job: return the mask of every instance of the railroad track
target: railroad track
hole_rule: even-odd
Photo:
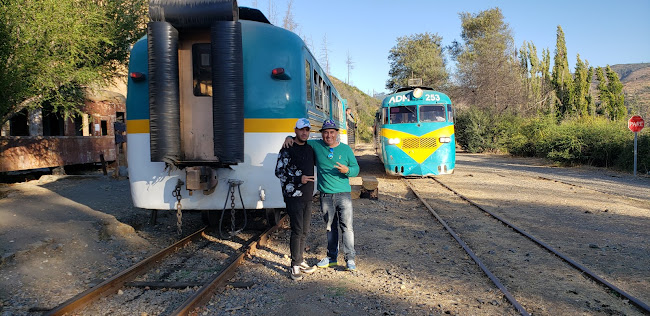
[[[159,313],[170,315],[186,315],[191,311],[208,301],[215,291],[226,284],[227,280],[233,276],[237,268],[244,260],[246,256],[254,253],[257,248],[266,245],[270,235],[287,221],[289,217],[283,216],[277,224],[260,233],[242,232],[240,241],[224,241],[213,237],[203,228],[127,269],[68,300],[44,315],[62,315],[77,312],[95,313],[89,309],[97,305],[104,304],[104,300],[117,299],[123,305],[136,305],[139,298],[152,304],[161,304],[160,300],[156,301],[152,298],[160,294],[155,291],[179,291],[179,295],[166,295],[172,297],[164,302],[166,306],[145,307],[141,310],[129,309],[122,314],[130,314],[163,309]],[[201,266],[193,266],[193,259],[200,255],[204,256]],[[205,260],[211,261],[215,265],[205,266]],[[119,312],[111,309],[105,312],[113,314]]]
[[[525,316],[531,313],[553,314],[558,311],[575,310],[585,310],[589,312],[622,313],[650,313],[649,305],[625,292],[568,256],[503,218],[491,212],[434,178],[428,179],[404,179],[405,184],[410,188],[429,211],[449,232],[499,289],[518,312]],[[550,301],[551,310],[541,310],[538,303],[540,299]],[[548,287],[548,279],[558,279],[550,283],[557,285],[554,289]],[[420,192],[417,188],[426,186],[428,193]],[[582,297],[589,297],[594,301],[582,301]],[[635,307],[628,306],[627,301]],[[533,307],[528,309],[524,305]],[[436,206],[435,211],[431,204]]]

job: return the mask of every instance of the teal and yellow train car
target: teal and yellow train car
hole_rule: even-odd
[[[453,111],[452,103],[449,97],[443,93],[424,87],[400,88],[394,93],[389,95],[384,99],[375,119],[375,138],[377,153],[384,165],[386,172],[391,175],[406,176],[428,176],[454,173],[455,164],[455,141]]]
[[[344,123],[344,101],[301,38],[288,30],[271,25],[259,10],[237,6],[237,2],[220,0],[195,2],[160,0],[150,0],[148,34],[133,46],[130,57],[127,102],[128,159],[132,198],[136,207],[155,210],[173,210],[182,205],[183,210],[219,210],[229,208],[244,209],[275,209],[284,207],[279,181],[274,175],[277,155],[286,136],[293,134],[296,119],[304,117],[309,118],[314,132],[318,131],[323,121],[330,118]]]

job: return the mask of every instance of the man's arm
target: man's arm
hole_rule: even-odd
[[[348,152],[348,162],[349,171],[345,174],[349,177],[356,177],[359,173],[360,172],[360,168],[352,150],[350,149]]]

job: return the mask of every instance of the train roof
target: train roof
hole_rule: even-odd
[[[270,22],[264,15],[260,10],[252,8],[244,7],[239,7],[239,19],[254,21],[268,24],[272,24]]]
[[[402,92],[407,91],[413,90],[417,88],[419,88],[423,90],[431,90],[433,91],[434,89],[430,87],[422,86],[409,86],[411,87],[406,87],[398,88],[394,93]]]

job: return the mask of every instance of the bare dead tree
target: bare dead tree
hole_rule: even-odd
[[[329,74],[330,73],[329,60],[329,53],[330,51],[328,47],[327,37],[326,33],[323,37],[323,45],[321,49],[321,56],[323,63],[324,61],[325,69],[326,73]]]
[[[350,73],[353,68],[354,70],[354,63],[351,57],[349,50],[347,52],[347,56],[346,61],[348,73],[347,78],[347,84],[350,84]]]

